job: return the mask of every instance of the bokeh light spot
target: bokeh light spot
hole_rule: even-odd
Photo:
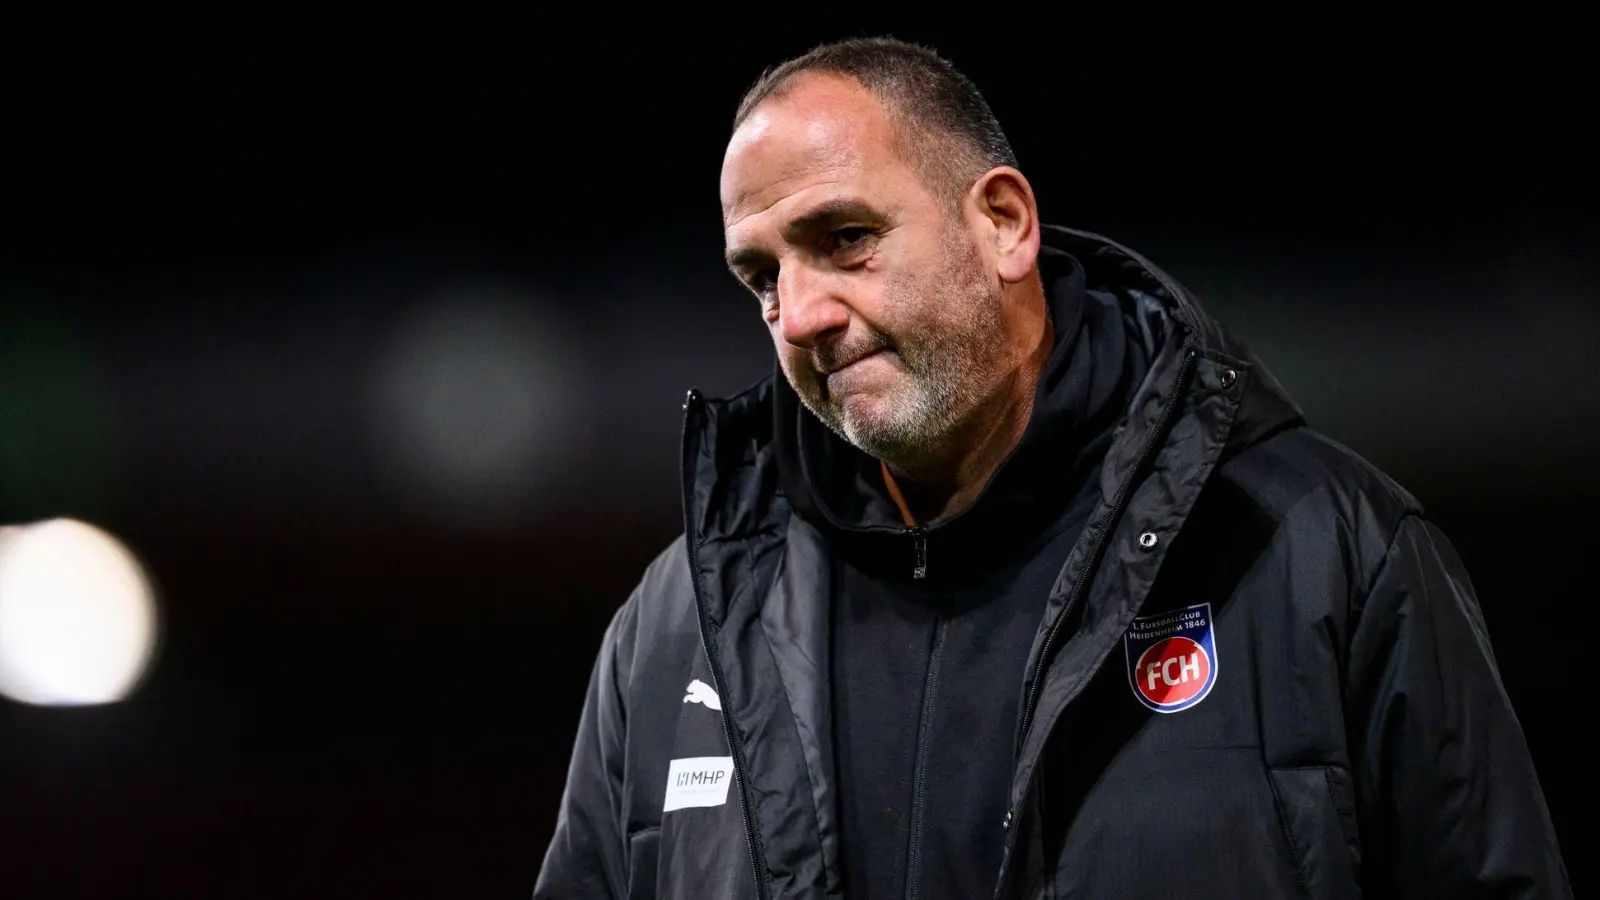
[[[0,693],[27,704],[63,706],[102,704],[121,700],[135,686],[148,665],[156,635],[156,611],[150,583],[134,555],[115,538],[90,524],[71,519],[55,519],[34,524],[0,529]]]

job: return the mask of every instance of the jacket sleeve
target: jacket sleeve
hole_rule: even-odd
[[[1498,898],[1572,897],[1546,804],[1522,732],[1503,686],[1472,585],[1452,547],[1436,528],[1415,515],[1404,518],[1363,600],[1354,611],[1346,702],[1368,895],[1405,897]]]
[[[625,698],[628,654],[624,645],[631,644],[630,612],[637,600],[637,593],[613,616],[592,669],[554,832],[534,887],[534,900],[619,900],[626,895],[626,852],[623,821],[623,788],[626,721]]]

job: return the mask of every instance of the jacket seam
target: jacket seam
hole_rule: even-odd
[[[1360,593],[1349,597],[1345,611],[1346,633],[1343,655],[1347,661],[1353,648],[1354,637],[1359,626],[1355,612],[1359,608],[1364,619],[1375,590],[1388,571],[1393,560],[1402,534],[1408,521],[1415,520],[1422,521],[1422,515],[1408,509],[1397,519],[1386,543],[1382,557],[1362,587]]]
[[[1420,523],[1425,522],[1424,516],[1408,508],[1397,519],[1385,547],[1382,557],[1359,595],[1359,606],[1363,622],[1372,612],[1372,599],[1379,585],[1395,562],[1400,542],[1408,522],[1414,520]],[[1352,613],[1357,606],[1357,598],[1352,597],[1346,613],[1346,636],[1344,654],[1347,664],[1354,647],[1355,635],[1362,625]],[[1365,815],[1359,793],[1351,798],[1357,836],[1366,830],[1362,825]],[[1349,715],[1349,680],[1340,686],[1342,714]],[[1442,694],[1444,690],[1442,682],[1443,674],[1435,664],[1435,690]],[[1427,650],[1437,661],[1437,647],[1431,642]],[[1431,619],[1432,611],[1424,609],[1423,613]],[[1345,827],[1341,821],[1340,826],[1342,833]],[[1431,620],[1427,627],[1432,630]],[[1353,677],[1347,673],[1346,679]],[[1356,773],[1350,772],[1353,779]]]
[[[809,761],[802,752],[801,760],[806,769],[808,784],[811,789],[809,803],[818,837],[819,853],[825,884],[833,880],[834,873],[829,869],[826,854],[820,851],[823,840],[820,812],[815,799],[816,790],[820,783],[819,774],[813,771]],[[800,719],[791,694],[781,677],[777,680],[779,689],[783,691],[784,697],[798,736]],[[758,617],[756,623],[769,652],[776,659],[777,651],[764,624],[760,622]],[[749,576],[753,583],[755,578],[754,565],[747,560],[750,570]]]
[[[752,794],[748,776],[749,768],[748,758],[744,751],[744,740],[725,711],[724,714],[728,732],[729,750],[735,769],[735,780],[743,798],[741,802],[746,810],[748,835],[751,841],[752,866],[759,873],[758,884],[763,897],[772,897],[772,872],[766,857],[758,816],[759,809]],[[710,641],[706,643],[707,662],[715,684],[725,691],[725,677],[720,662],[720,657]],[[716,626],[707,624],[713,632],[717,631]],[[738,774],[741,770],[746,774],[742,776]]]
[[[1364,601],[1370,597],[1376,586],[1388,569],[1404,529],[1408,521],[1422,519],[1416,511],[1405,510],[1396,521],[1387,541],[1382,558],[1363,587],[1360,598]]]
[[[1342,769],[1348,771],[1342,764],[1334,762],[1327,763],[1294,765],[1273,765],[1269,764],[1268,768],[1272,771],[1319,771],[1331,769]]]
[[[611,681],[611,691],[619,723],[621,766],[616,779],[608,779],[608,788],[613,794],[610,804],[618,833],[623,835],[625,855],[628,851],[627,842],[631,840],[630,821],[632,816],[626,800],[626,785],[631,776],[627,748],[628,742],[629,696],[633,663],[629,662],[629,684],[624,684],[620,675],[622,632],[628,624],[625,620],[631,613],[636,621],[637,613],[636,601],[642,591],[637,587],[625,602],[615,610],[603,636],[601,653]],[[631,858],[626,858],[627,877],[631,878]]]
[[[1352,799],[1341,786],[1335,785],[1334,766],[1323,767],[1323,782],[1334,808],[1335,819],[1341,833],[1345,839],[1355,880],[1359,884],[1361,880],[1360,867],[1360,856],[1362,852],[1362,844],[1359,825]]]
[[[1289,851],[1290,861],[1301,896],[1309,900],[1311,896],[1303,866],[1302,853],[1288,824],[1286,811],[1282,796],[1275,780],[1271,775],[1274,767],[1267,765],[1266,780],[1273,797],[1274,808],[1280,829]]]
[[[1366,579],[1359,592],[1348,596],[1345,611],[1345,633],[1341,655],[1346,665],[1346,679],[1348,679],[1348,665],[1358,625],[1356,611],[1361,609],[1361,617],[1365,617],[1375,589],[1388,570],[1407,522],[1414,519],[1422,521],[1422,515],[1407,508],[1396,520],[1380,560]],[[1341,685],[1341,698],[1347,700],[1344,689],[1347,685]]]

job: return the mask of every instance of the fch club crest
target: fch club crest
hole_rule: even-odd
[[[1138,701],[1155,712],[1172,713],[1192,707],[1204,699],[1217,681],[1217,663],[1210,606],[1206,603],[1133,620],[1125,636],[1125,648],[1130,684]]]

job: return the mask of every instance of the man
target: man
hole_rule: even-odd
[[[1096,236],[1040,224],[1033,192],[979,92],[935,53],[887,39],[824,46],[765,75],[740,106],[721,176],[728,265],[759,300],[783,374],[724,401],[688,396],[683,443],[684,536],[653,563],[606,633],[590,685],[555,834],[535,897],[973,898],[988,897],[1545,897],[1570,895],[1539,784],[1497,673],[1473,591],[1454,553],[1407,493],[1356,456],[1309,429],[1277,383],[1179,284],[1134,252]]]

